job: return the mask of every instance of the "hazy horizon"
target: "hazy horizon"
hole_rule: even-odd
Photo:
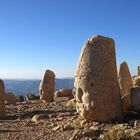
[[[1,20],[0,25],[0,49],[1,53],[0,62],[0,79],[42,79],[43,76],[46,69],[49,69],[55,72],[57,78],[74,77],[76,67],[82,47],[85,41],[92,36],[98,34],[113,38],[115,40],[116,48],[116,53],[117,67],[125,60],[128,64],[132,76],[137,74],[137,68],[140,64],[139,58],[140,46],[140,21],[139,17],[140,13],[140,1],[138,0],[132,1],[134,0],[116,0],[118,1],[112,0],[86,0],[88,1],[82,0],[77,1],[71,0],[56,0],[58,1],[50,0],[40,0],[42,1],[34,0],[25,0],[23,1],[13,0],[11,1],[5,0],[0,2],[0,16]]]

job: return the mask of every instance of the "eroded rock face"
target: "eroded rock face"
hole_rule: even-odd
[[[53,92],[54,94],[55,80],[55,76],[54,72],[50,70],[46,70],[43,80],[41,81],[39,89],[40,99],[46,101],[46,102],[50,102],[54,101],[54,96]]]
[[[130,94],[130,91],[133,86],[133,82],[132,79],[128,66],[126,62],[124,62],[120,64],[119,77],[119,81],[121,92],[121,96],[123,96],[127,94]]]
[[[121,92],[123,107],[123,111],[129,111],[130,107],[131,109],[130,96],[127,94],[130,94],[130,91],[133,86],[133,82],[132,79],[128,66],[126,62],[124,62],[120,64],[119,77],[119,83]]]
[[[3,80],[0,79],[0,116],[4,115],[5,113],[5,98],[4,97],[5,89]]]
[[[85,43],[82,51],[80,57],[75,75],[75,81],[74,85],[76,89],[76,107],[81,116],[88,120],[105,121],[117,119],[118,120],[122,119],[122,105],[121,101],[120,90],[118,81],[117,76],[116,60],[115,53],[115,45],[113,39],[101,36],[98,35],[91,38]]]

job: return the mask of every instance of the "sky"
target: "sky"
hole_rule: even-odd
[[[41,79],[46,69],[49,69],[55,72],[57,78],[74,77],[76,66],[83,44],[86,40],[94,35],[100,34],[101,35],[113,38],[115,40],[116,52],[117,66],[125,60],[128,64],[132,75],[137,75],[137,66],[140,65],[140,1],[138,0],[0,0],[0,78],[10,78]]]

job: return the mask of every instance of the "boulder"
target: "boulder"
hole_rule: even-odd
[[[133,86],[133,82],[132,79],[128,66],[126,62],[124,62],[120,64],[119,77],[119,83],[121,91],[121,96],[123,96],[131,93],[130,92],[130,91]]]
[[[4,92],[3,93],[5,92],[5,88],[3,80],[0,79],[0,92]]]
[[[61,89],[55,92],[55,94],[56,97],[66,97],[73,98],[74,97],[73,94],[73,90],[71,89]]]
[[[26,94],[25,97],[27,101],[30,100],[38,100],[39,98],[40,97],[35,95],[32,93],[28,93],[30,94]]]
[[[82,51],[80,57],[77,67],[75,75],[75,80],[74,85],[76,89],[76,108],[80,115],[81,116],[87,120],[104,121],[117,120],[121,120],[122,118],[122,105],[120,91],[117,75],[116,59],[115,52],[115,44],[113,40],[113,39],[98,35],[91,38],[85,43]]]
[[[4,94],[5,102],[7,105],[12,105],[10,104],[15,105],[16,105],[16,98],[13,93],[9,92]]]
[[[39,89],[40,99],[46,101],[46,102],[50,102],[54,101],[54,94],[55,80],[55,76],[54,72],[50,70],[46,70],[45,75],[44,73],[44,77],[40,84]]]

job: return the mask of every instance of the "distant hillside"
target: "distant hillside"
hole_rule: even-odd
[[[13,79],[9,80],[5,79],[4,82],[5,84],[6,92],[12,92],[16,94],[17,95],[23,95],[31,92],[36,94],[40,93],[39,92],[38,88],[41,80],[15,80]],[[70,78],[72,79],[68,78],[70,79],[56,79],[55,91],[61,88],[73,88],[74,86],[74,79]]]

